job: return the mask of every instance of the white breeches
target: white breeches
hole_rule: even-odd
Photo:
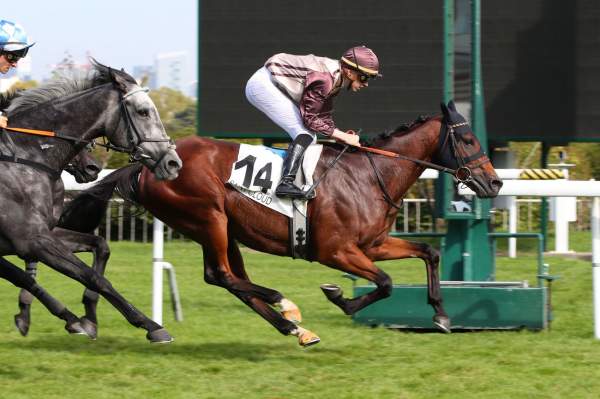
[[[275,123],[287,132],[293,140],[300,134],[308,134],[314,137],[313,142],[316,141],[316,135],[308,130],[304,125],[300,114],[299,107],[272,82],[270,73],[265,66],[256,71],[253,75],[247,82],[245,90],[246,97],[249,102],[269,117]]]

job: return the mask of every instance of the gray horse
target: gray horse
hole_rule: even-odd
[[[42,129],[54,133],[44,136],[4,132],[0,139],[0,256],[16,254],[27,262],[40,261],[54,269],[82,283],[88,289],[98,293],[119,310],[132,325],[146,329],[150,342],[169,342],[173,339],[161,326],[151,320],[132,305],[116,291],[108,280],[74,256],[72,248],[91,239],[88,234],[72,232],[64,233],[55,227],[62,209],[62,202],[56,203],[56,191],[60,189],[60,173],[84,147],[98,137],[104,136],[109,140],[108,147],[131,154],[132,160],[139,161],[151,170],[158,179],[175,179],[182,165],[171,141],[165,133],[156,108],[144,89],[127,73],[109,68],[93,60],[93,70],[86,76],[65,76],[40,87],[23,92],[13,100],[7,111],[11,126],[32,129]],[[53,314],[66,322],[66,330],[71,333],[88,334],[79,319],[62,304],[52,297],[26,272],[0,257],[0,277],[28,291],[50,310]]]
[[[90,151],[86,148],[79,153],[66,167],[65,171],[73,175],[77,183],[83,184],[97,180],[99,173],[102,169],[102,165],[91,155]],[[25,289],[21,289],[18,298],[19,313],[14,316],[15,325],[22,336],[27,336],[29,329],[31,317],[30,311],[33,295]],[[91,251],[95,254],[94,263],[100,261],[104,266],[109,257],[104,254],[103,248],[108,248],[104,241],[100,239],[94,242],[86,242],[78,248],[74,248],[72,252],[87,252]],[[62,180],[56,183],[54,203],[61,208],[64,200],[64,186]],[[83,317],[81,321],[88,335],[95,339],[95,329],[94,325],[86,325],[90,320]],[[28,262],[26,265],[26,271],[31,277],[35,279],[37,272],[37,262]],[[65,234],[61,231],[56,231],[57,234]],[[90,248],[90,243],[95,248]],[[80,247],[82,250],[78,251]]]

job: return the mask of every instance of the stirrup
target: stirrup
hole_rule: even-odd
[[[276,188],[275,193],[276,196],[281,198],[285,197],[299,199],[306,199],[306,193],[294,185],[289,183],[282,183]]]

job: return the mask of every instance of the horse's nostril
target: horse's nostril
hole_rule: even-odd
[[[97,174],[100,172],[101,168],[91,165],[89,165],[85,167],[86,172],[90,174]]]
[[[167,164],[168,168],[171,169],[180,169],[181,167],[180,163],[175,160],[170,160]]]
[[[498,179],[493,179],[491,183],[491,186],[498,189],[498,190],[503,186],[503,182],[502,181]]]

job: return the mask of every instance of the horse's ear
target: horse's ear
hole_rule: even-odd
[[[448,108],[444,102],[441,102],[440,105],[442,113],[445,119],[448,119],[449,117],[449,112]]]
[[[448,108],[452,111],[456,112],[456,108],[455,104],[453,100],[450,100],[448,103]]]
[[[109,67],[104,65],[99,62],[94,58],[90,56],[89,59],[90,63],[94,68],[95,69],[102,74],[108,75],[109,73]]]
[[[120,91],[124,93],[128,92],[128,84],[127,79],[124,78],[123,73],[124,72],[119,72],[119,71],[109,67],[109,75],[111,80],[116,88]]]

